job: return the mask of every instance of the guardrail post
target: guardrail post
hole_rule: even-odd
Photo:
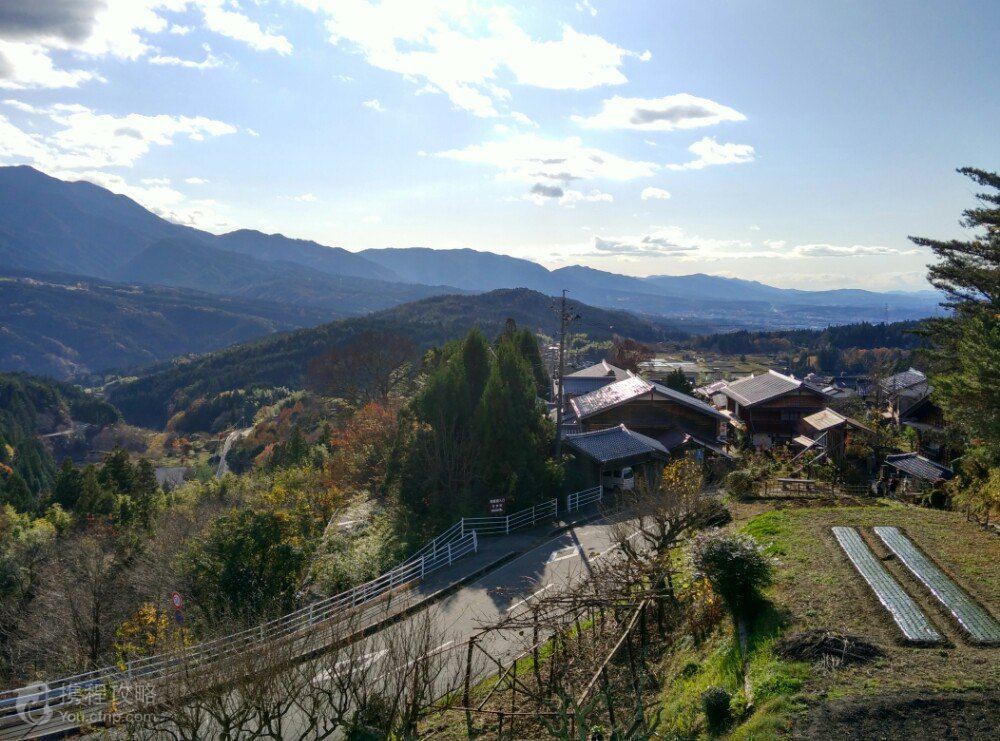
[[[452,545],[450,541],[447,545],[448,565],[450,566],[452,563]]]
[[[473,534],[473,548],[474,552],[478,552],[478,537],[476,531],[473,531],[472,536]]]
[[[464,519],[466,518],[462,517],[460,521],[460,537],[464,537],[465,534],[464,529]]]
[[[422,556],[420,560],[420,578],[423,579],[425,574],[425,566],[426,556]]]
[[[309,606],[308,615],[308,624],[311,625],[313,624],[314,614],[314,604],[311,603]]]
[[[509,535],[510,529],[510,515],[507,515],[505,519],[505,533]]]

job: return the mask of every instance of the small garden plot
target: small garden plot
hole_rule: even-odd
[[[943,604],[949,612],[968,634],[973,642],[984,644],[1000,644],[1000,624],[982,607],[974,601],[945,573],[896,527],[883,527],[875,526],[874,532],[910,572],[931,591],[935,598]]]
[[[940,643],[943,639],[914,601],[874,555],[854,528],[845,527],[832,527],[835,537],[857,571],[873,590],[881,604],[888,610],[907,641],[911,643],[928,644]]]

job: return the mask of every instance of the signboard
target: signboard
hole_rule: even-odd
[[[502,498],[494,498],[489,500],[490,513],[496,515],[500,515],[504,514],[506,506],[506,499],[501,497]]]
[[[175,609],[179,611],[183,606],[183,599],[180,593],[175,591],[171,596],[171,601]]]

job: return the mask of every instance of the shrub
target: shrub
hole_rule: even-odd
[[[693,542],[690,555],[694,568],[699,576],[706,579],[712,586],[714,592],[720,597],[735,620],[749,616],[761,601],[761,590],[771,583],[774,563],[755,538],[746,534],[732,534],[717,530],[700,533]]]
[[[729,495],[737,499],[747,499],[757,494],[758,482],[753,474],[748,469],[738,469],[728,473],[724,480],[724,488]]]
[[[714,684],[704,691],[701,697],[702,705],[709,729],[716,732],[726,727],[731,719],[730,706],[732,695],[727,689]]]

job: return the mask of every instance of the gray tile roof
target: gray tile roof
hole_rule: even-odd
[[[615,382],[616,379],[612,376],[565,376],[563,379],[563,393],[567,396],[577,396],[585,394],[603,387]]]
[[[744,406],[750,406],[776,397],[804,386],[822,394],[821,390],[800,380],[770,370],[765,374],[752,376],[730,383],[720,392]]]
[[[950,479],[954,475],[951,469],[928,459],[916,453],[905,453],[903,454],[889,455],[886,459],[887,464],[913,477],[933,482]]]
[[[624,424],[614,428],[566,436],[565,441],[567,446],[594,461],[603,464],[649,455],[662,458],[668,455],[666,448],[656,440],[628,429]]]
[[[725,419],[725,415],[720,412],[713,406],[702,400],[658,383],[652,383],[657,392],[691,408],[719,419]]]
[[[631,375],[627,370],[617,367],[609,363],[605,359],[600,362],[566,375],[565,378],[596,377],[610,377],[616,380],[623,380],[627,378]]]
[[[570,404],[577,416],[581,420],[634,399],[644,394],[655,393],[669,398],[704,414],[720,419],[724,417],[720,412],[710,405],[700,400],[657,383],[651,383],[637,376],[632,376],[624,380],[613,383],[591,392],[572,399]]]
[[[888,393],[895,393],[916,387],[921,387],[926,385],[927,381],[926,375],[920,371],[913,368],[897,373],[882,380],[880,384],[883,390]]]
[[[570,403],[580,420],[597,413],[613,407],[635,398],[641,394],[651,392],[653,388],[652,384],[637,376],[633,376],[616,382],[584,395],[572,399]]]

